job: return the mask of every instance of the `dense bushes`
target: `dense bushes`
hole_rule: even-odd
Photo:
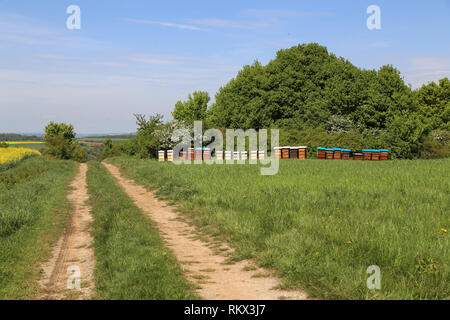
[[[250,66],[245,66],[234,79],[220,89],[216,96],[216,101],[207,112],[206,118],[209,126],[225,128],[280,128],[282,132],[282,144],[312,144],[309,146],[338,146],[359,149],[366,147],[384,147],[390,149],[395,158],[412,158],[420,156],[423,152],[425,142],[430,131],[436,129],[449,130],[450,104],[450,80],[442,79],[439,84],[431,83],[414,92],[405,84],[398,70],[389,65],[381,67],[378,71],[359,69],[346,60],[329,53],[326,48],[317,44],[305,44],[278,51],[276,58],[263,67],[258,61]]]
[[[50,155],[58,159],[66,160],[71,159],[80,162],[86,161],[87,157],[86,149],[78,144],[75,138],[76,137],[73,126],[62,123],[58,123],[50,122],[45,129],[46,134],[44,138],[46,145],[45,154]]]

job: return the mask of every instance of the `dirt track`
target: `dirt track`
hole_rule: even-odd
[[[199,286],[197,292],[202,298],[210,300],[219,299],[242,300],[302,299],[306,299],[307,295],[303,292],[297,291],[286,291],[273,288],[279,284],[279,280],[266,271],[258,268],[246,272],[242,269],[253,269],[254,265],[249,261],[242,261],[231,265],[225,264],[226,256],[215,254],[213,250],[207,243],[195,238],[195,228],[179,219],[179,213],[175,212],[173,207],[166,206],[164,202],[158,200],[152,192],[148,192],[145,188],[122,176],[118,168],[110,164],[104,163],[109,172],[114,176],[125,191],[140,209],[147,213],[151,219],[155,221],[164,239],[186,271],[188,279]],[[222,245],[223,250],[230,250]]]
[[[43,272],[43,276],[40,282],[43,288],[43,294],[38,299],[89,299],[93,292],[94,287],[93,276],[93,272],[95,264],[95,258],[93,250],[91,246],[93,239],[90,233],[92,219],[89,206],[85,203],[89,199],[86,180],[87,164],[81,164],[78,173],[71,185],[68,198],[72,205],[72,209],[69,225],[53,251],[51,259],[42,266]],[[77,283],[75,280],[77,269],[79,270],[80,280],[80,289],[77,289]],[[72,288],[67,288],[69,284]]]

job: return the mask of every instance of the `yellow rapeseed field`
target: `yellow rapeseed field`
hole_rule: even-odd
[[[6,144],[14,145],[21,144],[42,144],[45,142],[39,141],[16,141],[18,142],[14,141],[5,141]]]
[[[20,161],[23,158],[32,155],[40,155],[40,152],[36,150],[25,148],[15,148],[11,147],[9,148],[0,148],[0,164],[5,164],[7,163]]]

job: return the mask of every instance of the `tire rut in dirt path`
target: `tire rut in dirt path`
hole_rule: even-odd
[[[94,252],[91,246],[93,239],[91,235],[91,226],[93,219],[90,212],[90,207],[85,203],[89,198],[87,186],[86,176],[88,168],[86,164],[81,164],[78,172],[71,185],[67,198],[72,205],[72,209],[69,220],[69,224],[64,233],[53,250],[51,259],[42,265],[43,273],[43,277],[39,282],[43,288],[43,294],[38,298],[52,300],[71,299],[75,300],[82,299],[89,299],[94,291],[93,273],[95,264],[95,259]],[[76,278],[78,272],[80,280],[80,287],[78,290]]]
[[[183,265],[188,279],[199,286],[197,293],[205,299],[210,300],[220,299],[229,300],[265,300],[288,299],[307,299],[306,292],[274,289],[280,282],[278,278],[274,277],[266,270],[255,268],[253,262],[246,260],[232,264],[225,264],[226,256],[215,254],[208,244],[196,238],[196,228],[179,219],[180,214],[174,211],[174,207],[167,206],[163,201],[159,201],[152,192],[147,191],[144,187],[137,184],[133,181],[124,177],[116,166],[107,163],[103,163],[108,170],[117,180],[124,190],[141,210],[148,214],[151,219],[155,222],[168,247],[173,251],[178,261]]]

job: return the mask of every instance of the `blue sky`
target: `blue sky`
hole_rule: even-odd
[[[301,43],[317,42],[328,47],[329,51],[346,58],[359,67],[371,69],[386,64],[392,64],[400,70],[406,82],[415,88],[425,83],[450,76],[450,0],[420,1],[298,1],[150,1],[96,0],[46,1],[0,0],[0,132],[40,132],[49,121],[71,122],[79,133],[111,133],[132,132],[136,129],[133,113],[163,113],[168,121],[174,104],[195,90],[207,90],[213,98],[219,88],[236,75],[243,65],[250,64],[256,59],[265,64],[275,57],[276,51]],[[381,8],[381,30],[370,30],[366,27],[367,7],[374,4]],[[81,8],[81,30],[66,29],[67,7],[74,4]]]

